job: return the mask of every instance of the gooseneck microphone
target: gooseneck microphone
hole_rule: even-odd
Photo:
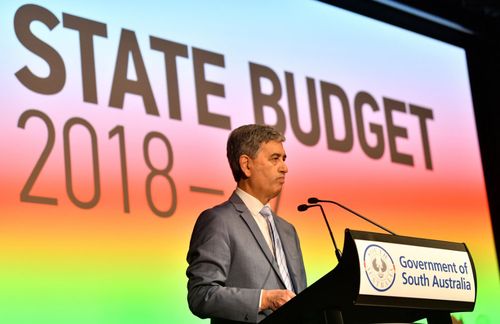
[[[381,225],[380,225],[366,217],[360,214],[341,204],[335,201],[329,200],[323,200],[313,197],[312,197],[308,199],[308,203],[311,204],[326,203],[330,203],[340,207],[359,217],[368,222],[385,231],[393,235],[397,235],[397,234]]]
[[[335,252],[338,262],[340,262],[341,256],[341,252],[338,248],[331,229],[325,213],[323,207],[319,204],[312,204],[310,205],[302,204],[297,207],[298,211],[302,212],[312,207],[319,207],[320,209],[326,224],[332,241],[334,246]]]

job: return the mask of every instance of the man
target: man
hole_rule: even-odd
[[[237,187],[235,191],[227,201],[202,213],[195,224],[187,257],[188,295],[189,307],[194,314],[202,318],[211,318],[212,323],[258,322],[306,288],[306,276],[298,236],[293,226],[270,211],[268,203],[281,192],[288,169],[285,162],[286,154],[282,144],[285,140],[284,136],[269,126],[255,125],[245,125],[236,129],[230,134],[227,145],[227,156]]]

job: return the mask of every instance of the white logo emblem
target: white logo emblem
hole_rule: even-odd
[[[364,262],[365,272],[370,283],[375,290],[382,292],[388,290],[393,284],[395,280],[395,266],[391,257],[386,250],[379,246],[371,243],[365,250],[364,257]]]

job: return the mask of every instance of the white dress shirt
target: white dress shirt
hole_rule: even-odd
[[[250,211],[265,239],[267,244],[270,249],[272,254],[274,254],[272,238],[271,237],[268,225],[266,220],[264,216],[260,214],[260,210],[265,206],[259,200],[243,190],[238,187],[235,192],[242,200],[246,206]]]
[[[249,210],[255,220],[265,239],[272,254],[274,255],[274,252],[272,240],[267,222],[264,216],[260,214],[260,210],[262,209],[264,205],[258,199],[241,189],[242,188],[236,187],[235,193],[241,198],[243,202]],[[261,308],[262,302],[262,290],[261,290],[258,307]]]

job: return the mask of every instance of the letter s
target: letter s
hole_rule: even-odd
[[[403,272],[402,275],[403,280],[402,284],[405,285],[408,283],[408,280],[406,276],[406,272]]]
[[[49,75],[45,78],[34,75],[26,65],[14,74],[25,87],[40,94],[55,94],[62,90],[65,83],[66,75],[64,63],[62,58],[56,50],[38,38],[31,32],[30,27],[31,22],[35,21],[39,21],[45,24],[51,30],[59,24],[59,20],[48,10],[40,6],[28,4],[20,7],[16,12],[14,19],[14,26],[16,35],[18,39],[26,48],[46,61],[49,66]]]

